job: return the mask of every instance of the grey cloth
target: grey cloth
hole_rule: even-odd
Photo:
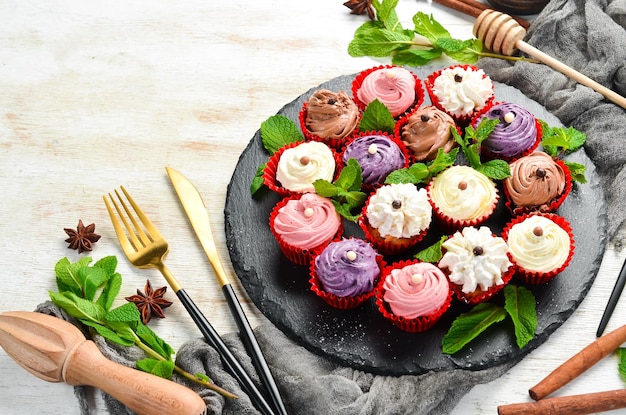
[[[291,341],[268,321],[256,328],[255,332],[291,414],[357,415],[378,414],[445,414],[450,412],[473,385],[490,381],[500,376],[517,362],[513,361],[483,371],[467,371],[461,370],[402,377],[377,376],[341,366],[309,352]],[[586,150],[598,169],[607,198],[610,236],[619,244],[623,238],[620,231],[626,218],[626,212],[621,202],[626,196],[626,112],[590,89],[577,84],[544,65],[521,62],[516,63],[495,59],[483,59],[478,64],[495,80],[515,86],[525,94],[543,105],[567,126],[572,126],[587,133]],[[535,20],[528,33],[527,42],[621,94],[626,94],[626,1],[576,0],[553,0]],[[258,414],[232,377],[223,370],[218,354],[201,339],[185,343],[176,353],[177,364],[191,373],[204,372],[219,385],[239,395],[238,400],[228,400],[209,390],[201,390],[179,378],[174,379],[199,391],[205,400],[210,414]],[[106,356],[115,361],[131,366],[142,355],[138,349],[117,347],[96,336],[94,340]],[[251,364],[236,333],[224,335],[225,341],[256,381]],[[127,409],[108,396],[105,401],[111,414],[130,414]],[[50,303],[40,306],[40,311],[68,318]],[[84,388],[77,388],[77,394],[83,413],[88,414]]]

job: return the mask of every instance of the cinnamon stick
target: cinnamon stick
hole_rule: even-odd
[[[536,400],[540,400],[549,395],[575,378],[591,367],[600,360],[618,348],[622,343],[626,342],[626,325],[625,325],[599,338],[558,367],[539,383],[530,389],[529,393],[532,399]],[[623,398],[626,405],[626,391]]]
[[[617,390],[576,395],[560,397],[550,398],[534,402],[505,405],[497,407],[499,415],[543,415],[547,414],[554,415],[583,415],[612,410],[626,407],[626,389]]]
[[[485,10],[492,8],[485,4],[474,0],[432,0],[436,3],[476,18]],[[527,29],[531,23],[525,19],[514,16],[510,16],[514,19],[523,27]]]

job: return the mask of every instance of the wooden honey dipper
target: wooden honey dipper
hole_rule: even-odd
[[[115,363],[102,355],[94,342],[86,340],[80,330],[70,323],[52,316],[33,312],[14,311],[0,314],[0,345],[20,366],[41,379],[51,382],[65,382],[71,385],[90,385],[101,389],[117,399],[139,415],[201,415],[206,413],[206,405],[201,397],[190,389],[171,381]]]
[[[509,15],[493,10],[485,10],[478,17],[473,27],[473,35],[482,40],[484,45],[492,51],[509,56],[513,55],[516,49],[526,53],[537,60],[549,66],[581,84],[591,88],[622,108],[626,108],[626,98],[609,89],[579,72],[523,41],[527,31],[522,27]]]

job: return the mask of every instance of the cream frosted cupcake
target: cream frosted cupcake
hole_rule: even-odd
[[[385,105],[389,110],[394,118],[398,118],[423,102],[424,95],[420,80],[415,74],[404,68],[392,65],[385,65],[368,69],[358,74],[353,82],[352,87],[353,96],[355,101],[362,111],[373,101],[377,99]]]
[[[401,261],[387,267],[382,288],[377,294],[377,305],[382,314],[400,329],[411,332],[420,332],[431,329],[449,307],[452,299],[452,294],[447,277],[442,271],[433,264],[421,262],[417,260]]]
[[[454,230],[467,226],[476,226],[487,220],[496,208],[499,198],[499,193],[494,181],[471,167],[456,165],[446,169],[430,180],[427,188],[429,199],[435,215],[444,228]]]
[[[333,180],[337,167],[338,156],[329,146],[320,142],[312,141],[310,142],[298,142],[290,144],[280,149],[270,157],[263,174],[264,183],[271,189],[282,195],[288,195],[296,193],[315,192],[313,184],[317,179]]]
[[[505,228],[502,235],[507,242],[511,259],[517,270],[517,278],[527,283],[534,284],[541,284],[549,281],[568,266],[574,251],[574,242],[570,225],[565,219],[554,214],[535,214],[520,216],[511,221]]]
[[[360,118],[360,112],[358,107],[352,98],[344,91],[335,92],[325,89],[321,89],[314,92],[304,104],[299,116],[300,125],[303,133],[308,139],[324,142],[334,148],[340,148],[346,138],[353,134],[357,129]]]
[[[507,284],[513,276],[514,268],[508,256],[508,246],[503,238],[495,236],[488,227],[483,226],[479,228],[473,227],[465,227],[462,231],[458,231],[443,243],[444,254],[438,264],[440,268],[446,272],[451,283],[452,288],[460,300],[470,304],[474,304],[485,301],[490,298]]]
[[[428,76],[425,82],[427,90],[433,105],[449,114],[459,123],[466,124],[470,122],[473,116],[494,100],[494,84],[482,69],[469,65],[454,65],[435,72]]]
[[[333,240],[340,237],[343,231],[343,224],[331,201],[314,193],[308,193],[284,198],[271,211],[269,220],[270,228],[279,245],[282,252],[291,261],[301,265],[308,265],[311,259],[312,253],[315,249],[320,249]]]
[[[425,189],[418,190],[414,184],[391,184],[379,187],[368,199],[363,209],[359,223],[365,233],[366,239],[370,241],[379,252],[386,255],[400,254],[419,242],[425,235],[432,221],[432,210]]]

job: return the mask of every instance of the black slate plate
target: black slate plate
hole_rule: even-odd
[[[292,263],[283,256],[268,227],[269,213],[280,197],[269,191],[252,199],[249,187],[258,167],[268,159],[258,130],[240,157],[228,188],[225,210],[226,238],[231,259],[235,270],[249,296],[263,314],[286,334],[313,352],[327,357],[347,366],[379,374],[421,374],[431,371],[443,371],[458,368],[480,370],[505,362],[521,359],[525,354],[542,344],[575,310],[591,287],[601,262],[606,243],[606,223],[604,198],[594,166],[582,150],[567,158],[587,166],[587,184],[576,186],[558,212],[571,223],[576,241],[576,250],[570,266],[552,281],[542,286],[530,287],[537,299],[538,325],[535,338],[522,351],[516,345],[511,323],[506,321],[493,326],[454,356],[441,354],[441,340],[458,314],[469,309],[457,301],[437,325],[427,332],[414,334],[401,331],[383,318],[372,301],[355,310],[344,311],[331,308],[309,290],[307,268]],[[519,103],[553,127],[562,124],[539,104],[527,98],[515,88],[496,83],[496,100]],[[316,88],[349,91],[354,74],[339,77],[311,89],[278,112],[296,122],[302,104]],[[488,225],[498,234],[509,216],[502,202]],[[427,246],[439,237],[436,232],[432,232],[412,253]],[[346,221],[346,234],[362,236],[361,229]],[[438,68],[411,68],[422,79]]]

